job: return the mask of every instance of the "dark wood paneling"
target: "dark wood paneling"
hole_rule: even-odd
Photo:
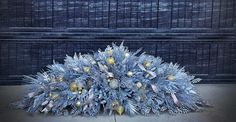
[[[143,51],[153,55],[162,57],[165,62],[172,62],[180,64],[181,66],[185,66],[186,70],[190,72],[188,73],[194,74],[199,77],[204,78],[205,82],[210,81],[230,81],[232,82],[236,80],[236,55],[235,53],[236,49],[236,45],[235,41],[212,41],[206,40],[191,42],[193,41],[179,40],[146,40],[144,41],[130,40],[125,41],[125,45],[129,47],[130,50],[134,51],[143,46]],[[109,40],[104,41],[102,40],[87,40],[75,41],[52,40],[48,39],[50,40],[38,41],[15,40],[9,41],[1,41],[1,65],[0,80],[11,84],[11,79],[15,84],[15,80],[20,78],[22,74],[23,75],[34,74],[39,71],[42,71],[48,64],[52,64],[53,58],[58,62],[63,63],[66,54],[71,55],[75,52],[89,53],[100,48],[103,49],[109,44],[113,41]],[[119,42],[118,40],[114,42]]]
[[[236,13],[235,6],[235,0],[203,0],[205,1],[197,0],[0,0],[0,27],[39,27],[62,28],[138,28],[155,28],[159,29],[184,28],[233,28],[235,23],[235,17],[234,13]]]
[[[51,64],[53,59],[62,63],[66,53],[71,55],[75,52],[80,52],[85,53],[100,48],[104,49],[106,45],[111,44],[112,41],[118,41],[125,40],[125,44],[133,51],[141,47],[150,54],[162,57],[166,62],[178,62],[181,66],[185,66],[189,72],[203,78],[205,82],[209,81],[213,82],[224,81],[236,81],[236,0],[0,0],[0,84],[22,83],[20,79],[22,75],[34,74],[39,71],[45,68],[46,65]]]

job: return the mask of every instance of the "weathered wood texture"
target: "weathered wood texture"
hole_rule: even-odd
[[[73,27],[86,28],[165,28],[163,29],[179,28],[233,28],[235,23],[236,4],[235,0],[0,0],[0,27],[43,27],[58,28],[62,27],[67,28]]]
[[[125,40],[125,45],[129,46],[131,50],[135,50],[141,47],[147,52],[156,56],[160,56],[167,62],[176,62],[185,67],[191,74],[195,74],[206,81],[221,83],[219,81],[223,81],[236,82],[236,0],[0,0],[0,84],[9,84],[22,83],[20,79],[22,75],[34,74],[42,69],[45,69],[45,65],[51,64],[53,59],[62,63],[66,54],[72,55],[75,51],[85,53],[100,48],[104,49],[106,45],[114,41],[120,41]]]
[[[162,57],[164,61],[171,62],[179,63],[181,66],[185,66],[187,71],[200,77],[204,78],[204,82],[211,81],[217,82],[226,81],[232,81],[236,79],[236,45],[235,41],[219,41],[215,42],[209,41],[193,41],[193,42],[181,40],[167,41],[152,41],[148,40],[142,41],[130,40],[125,42],[125,45],[129,45],[130,49],[134,51],[135,50],[143,46],[143,50],[150,54]],[[110,41],[97,40],[81,41],[72,41],[52,40],[48,39],[50,40],[42,41],[43,40],[33,41],[1,41],[0,54],[1,55],[0,66],[1,70],[0,75],[1,81],[5,81],[8,83],[15,82],[21,75],[30,74],[34,74],[41,69],[45,69],[48,64],[52,64],[52,60],[54,59],[62,64],[64,58],[66,54],[71,55],[75,52],[90,53],[94,50],[99,48],[104,49],[107,44],[110,44]]]

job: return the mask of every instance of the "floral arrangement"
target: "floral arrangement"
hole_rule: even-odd
[[[139,50],[135,52],[130,52],[121,42],[120,46],[113,44],[109,46],[103,51],[99,50],[91,54],[76,54],[72,57],[66,56],[64,64],[59,64],[54,61],[54,64],[48,66],[48,70],[38,73],[34,76],[25,76],[25,80],[31,82],[31,88],[28,94],[23,97],[22,100],[16,103],[17,107],[28,111],[28,112],[51,113],[55,115],[83,115],[94,116],[103,113],[111,115],[115,113],[120,115],[124,113],[131,116],[138,114],[146,115],[153,113],[158,115],[161,112],[167,111],[172,114],[179,113],[184,113],[201,110],[202,106],[203,107],[208,105],[199,97],[193,84],[202,80],[186,73],[184,68],[180,68],[177,64],[163,62],[160,57],[156,57],[143,53]]]

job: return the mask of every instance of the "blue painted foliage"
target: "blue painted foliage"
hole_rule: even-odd
[[[202,80],[186,73],[184,68],[180,68],[177,64],[163,62],[160,57],[156,57],[143,53],[139,50],[135,52],[130,52],[121,42],[120,46],[113,44],[109,46],[103,51],[99,50],[91,54],[76,54],[72,57],[70,56],[66,56],[64,64],[60,64],[54,61],[54,64],[48,66],[48,70],[40,73],[32,77],[30,76],[25,76],[25,80],[31,82],[31,88],[28,94],[20,101],[16,103],[19,108],[25,109],[29,112],[51,113],[55,115],[77,115],[94,116],[100,113],[108,114],[110,115],[114,113],[123,114],[123,113],[132,116],[138,114],[146,115],[153,113],[157,115],[164,111],[167,111],[172,114],[179,113],[184,113],[201,110],[206,104],[197,93],[193,84]]]

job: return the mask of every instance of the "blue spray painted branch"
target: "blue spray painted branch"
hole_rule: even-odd
[[[49,70],[38,74],[34,77],[26,76],[26,79],[32,83],[32,89],[21,101],[17,102],[17,106],[30,112],[52,113],[56,115],[85,115],[94,116],[102,112],[110,115],[113,113],[133,115],[139,114],[146,115],[152,113],[159,114],[160,112],[167,111],[172,114],[177,113],[186,113],[192,111],[197,111],[207,104],[198,96],[193,84],[202,80],[186,73],[183,68],[179,68],[177,64],[162,62],[161,58],[143,53],[140,54],[141,49],[135,52],[131,52],[122,44],[119,46],[115,45],[109,46],[103,51],[99,50],[92,55],[88,54],[75,54],[73,57],[67,56],[64,64],[55,63],[48,66]]]

